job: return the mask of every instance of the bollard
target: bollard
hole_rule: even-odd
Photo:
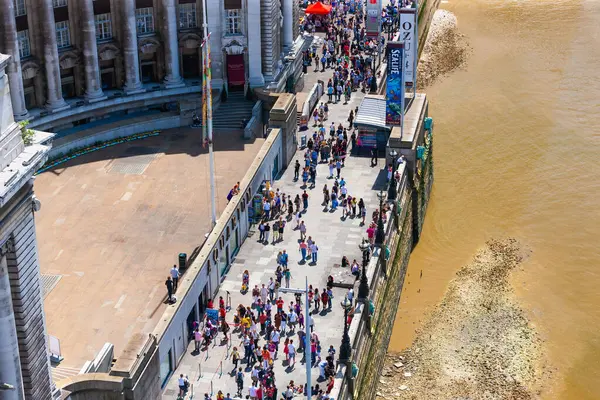
[[[202,377],[202,373],[201,362],[199,362],[198,365],[199,371],[199,375],[198,380]]]

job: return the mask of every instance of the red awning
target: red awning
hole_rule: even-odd
[[[308,6],[305,11],[307,13],[305,14],[325,15],[329,14],[331,10],[331,5],[325,5],[318,1],[317,2]]]

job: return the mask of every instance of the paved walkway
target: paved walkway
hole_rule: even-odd
[[[291,287],[304,288],[306,276],[310,285],[321,290],[326,286],[327,276],[350,275],[349,270],[340,268],[342,256],[346,255],[351,263],[354,258],[360,263],[361,255],[358,245],[366,233],[366,227],[360,226],[360,218],[343,220],[341,208],[334,212],[324,209],[322,190],[324,184],[331,188],[334,180],[327,179],[328,169],[327,164],[318,164],[316,187],[308,191],[310,196],[308,210],[303,216],[307,229],[307,235],[312,236],[319,248],[317,265],[300,264],[300,256],[298,248],[299,232],[292,230],[296,222],[290,221],[286,226],[284,240],[278,243],[265,245],[258,241],[258,231],[248,237],[242,246],[218,294],[225,298],[226,291],[230,291],[233,310],[227,313],[227,321],[232,325],[235,309],[239,304],[250,305],[252,301],[251,291],[244,295],[240,294],[242,274],[245,269],[250,270],[250,288],[263,283],[267,284],[277,268],[276,257],[279,251],[286,250],[290,256],[289,268],[292,274]],[[233,396],[237,390],[234,376],[230,374],[233,367],[228,347],[221,344],[222,333],[210,346],[207,352],[193,353],[194,341],[190,343],[187,353],[168,383],[162,399],[176,399],[178,392],[177,379],[180,374],[188,375],[194,390],[194,399],[203,399],[204,393],[215,394],[220,390]],[[380,159],[377,167],[370,168],[370,157],[348,157],[341,175],[347,183],[348,193],[364,200],[367,208],[367,222],[378,204],[377,191],[385,185],[384,160]],[[313,315],[315,328],[321,342],[323,361],[331,344],[338,353],[343,329],[343,310],[340,304],[346,293],[345,289],[335,288],[332,312]],[[297,385],[306,383],[304,363],[299,362],[302,356],[298,354],[295,369],[289,369],[281,350],[275,365],[276,384],[281,394],[291,379]],[[303,164],[304,151],[299,150],[281,178],[272,185],[287,195],[302,194],[301,182],[294,182],[294,165],[296,158]],[[332,121],[338,124],[342,121],[346,127],[349,110],[358,106],[364,94],[355,91],[349,104],[331,104],[329,119],[324,123],[327,130]],[[316,74],[310,66],[306,81],[305,92],[319,79],[326,81],[331,76],[332,70]],[[243,357],[243,348],[240,344],[241,338],[238,331],[233,331],[233,346],[237,346]],[[251,383],[249,367],[245,372],[245,388],[243,394],[245,398]],[[281,295],[287,304],[294,299],[293,294]],[[319,368],[315,367],[312,374],[314,385],[319,374]],[[298,336],[293,334],[292,338],[296,344]],[[314,127],[305,132],[312,134]]]

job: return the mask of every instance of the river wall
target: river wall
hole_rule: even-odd
[[[349,360],[340,360],[336,373],[334,388],[330,394],[336,399],[375,400],[377,385],[380,377],[392,332],[400,297],[411,252],[418,241],[423,224],[434,178],[433,149],[433,124],[428,119],[428,103],[425,99],[406,114],[412,113],[418,117],[411,141],[403,141],[400,153],[405,155],[407,161],[401,167],[401,178],[397,185],[397,200],[389,202],[390,209],[385,227],[385,251],[375,250],[367,267],[367,276],[370,292],[370,304],[358,304],[352,321],[348,330],[352,348],[352,354]],[[391,138],[388,147],[396,149],[398,143]]]

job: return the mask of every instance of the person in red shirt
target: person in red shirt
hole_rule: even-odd
[[[280,298],[276,301],[277,307],[278,312],[282,312],[283,311],[284,301],[281,296]]]
[[[212,299],[209,299],[207,303],[207,308],[212,309],[214,308],[214,305]]]
[[[261,332],[264,332],[266,328],[266,323],[267,317],[265,313],[261,313],[259,317],[259,321],[261,328]]]
[[[325,307],[325,306],[328,302],[328,296],[327,291],[323,290],[321,294],[321,299],[324,309]]]
[[[220,296],[219,299],[219,308],[225,308],[225,304],[224,300],[222,296]]]

